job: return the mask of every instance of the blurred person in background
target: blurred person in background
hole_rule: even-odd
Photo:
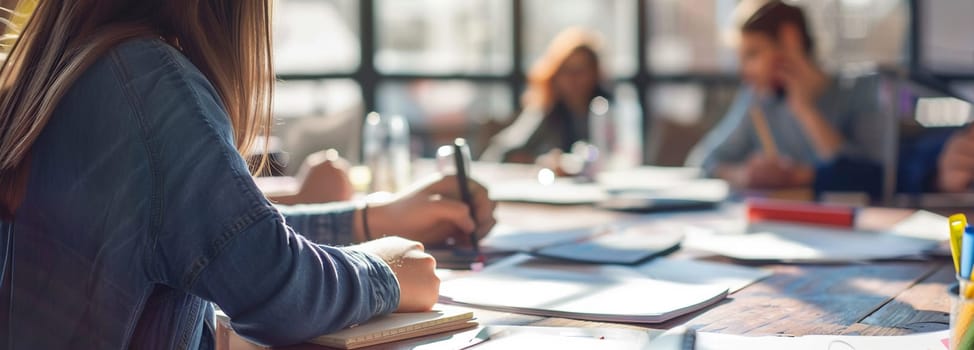
[[[814,58],[815,42],[802,8],[775,1],[743,1],[735,11],[739,30],[734,35],[740,59],[740,71],[744,84],[731,107],[718,126],[701,141],[688,158],[688,165],[701,166],[708,175],[725,179],[737,188],[758,189],[817,187],[821,181],[845,181],[842,175],[847,162],[869,166],[851,166],[852,171],[845,171],[858,180],[878,182],[881,171],[878,165],[883,153],[881,118],[876,97],[877,86],[874,79],[837,79],[826,74]],[[762,149],[762,141],[751,115],[761,113],[776,147],[776,156]]]
[[[559,33],[550,45],[543,57],[533,66],[528,75],[528,87],[523,96],[523,105],[521,113],[511,125],[493,137],[480,160],[522,163],[535,163],[541,156],[555,157],[562,152],[570,152],[573,144],[589,138],[589,105],[592,99],[599,96],[609,98],[609,93],[602,86],[605,78],[600,66],[599,51],[599,41],[594,34],[580,28],[570,28]]]
[[[956,131],[942,132],[937,132],[920,139],[905,154],[901,151],[897,178],[898,182],[897,192],[916,194],[931,192],[939,192],[954,193],[971,192],[974,184],[974,127],[969,125]]]

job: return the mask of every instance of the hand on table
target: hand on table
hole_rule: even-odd
[[[435,273],[436,262],[434,258],[425,252],[423,244],[398,237],[387,237],[360,244],[352,248],[373,254],[387,263],[397,278],[400,290],[400,301],[396,312],[422,312],[429,311],[438,300],[440,280]]]
[[[938,162],[938,167],[937,186],[940,191],[949,192],[961,192],[968,191],[974,181],[974,129],[968,128],[955,134],[949,139],[940,156]]]
[[[788,159],[779,157],[772,157],[762,154],[756,154],[750,158],[748,162],[739,167],[734,182],[739,187],[755,189],[768,189],[806,186],[812,183],[814,175],[813,170],[807,166],[796,163]]]
[[[294,179],[300,183],[296,193],[281,195],[268,195],[269,199],[275,203],[286,205],[321,203],[348,201],[352,199],[354,190],[347,173],[349,166],[348,162],[333,149],[312,153],[304,161]]]

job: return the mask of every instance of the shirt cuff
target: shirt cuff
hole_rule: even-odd
[[[353,249],[341,249],[348,255],[350,260],[354,260],[357,266],[363,267],[359,272],[364,288],[370,300],[369,305],[372,305],[372,312],[373,316],[385,315],[391,313],[397,309],[400,301],[400,289],[397,278],[387,263],[374,255]]]

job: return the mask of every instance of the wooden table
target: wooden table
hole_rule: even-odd
[[[476,310],[476,315],[482,325],[520,325],[588,327],[603,326],[666,329],[681,325],[689,325],[704,331],[746,335],[799,335],[822,334],[871,335],[897,335],[947,329],[950,303],[947,291],[953,280],[953,266],[946,258],[924,261],[905,261],[844,265],[760,265],[774,271],[772,276],[734,293],[719,304],[663,324],[651,325],[614,324]],[[633,218],[631,214],[624,214],[602,211],[582,206],[559,207],[504,203],[499,206],[497,214],[499,222],[529,229],[533,227],[546,228],[588,226]],[[911,214],[910,210],[870,208],[862,211],[857,223],[861,228],[887,228]],[[231,332],[224,324],[218,330],[221,349],[259,349]],[[381,346],[374,349],[407,349],[416,341],[405,341]],[[298,345],[287,349],[324,349],[313,345]],[[722,261],[709,256],[708,260]]]
[[[688,325],[704,331],[746,335],[790,335],[831,334],[856,335],[899,335],[925,331],[948,329],[950,301],[947,290],[954,280],[953,266],[948,258],[923,261],[905,261],[842,265],[758,265],[774,272],[772,276],[736,292],[716,305],[663,324],[647,325],[605,323],[514,314],[475,309],[478,322],[483,325],[515,325],[585,327],[600,326],[647,329],[667,329],[680,325]],[[551,230],[561,228],[588,227],[625,220],[654,218],[599,210],[586,206],[554,206],[501,203],[496,213],[499,223],[527,230]],[[912,214],[913,210],[875,208],[861,210],[857,218],[857,227],[871,229],[888,228]],[[531,166],[474,163],[473,173],[492,180],[530,176],[538,170]],[[238,337],[225,325],[218,325],[219,350],[256,349],[260,348]],[[372,349],[409,349],[424,338],[377,346]],[[432,164],[422,162],[417,166],[419,174],[431,171]],[[326,349],[316,345],[297,345],[286,349]],[[707,260],[732,263],[720,258],[706,257]],[[682,251],[676,254],[696,256],[694,252]]]

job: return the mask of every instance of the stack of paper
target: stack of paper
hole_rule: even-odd
[[[608,264],[637,264],[659,256],[665,255],[678,249],[684,237],[682,226],[662,224],[641,224],[627,225],[622,224],[610,226],[549,232],[519,232],[515,230],[500,231],[496,230],[481,242],[481,248],[489,252],[525,252],[538,256],[576,262]]]
[[[750,224],[746,232],[723,232],[702,228],[689,227],[684,247],[706,251],[743,261],[774,261],[808,263],[834,263],[916,257],[937,246],[937,241],[892,232],[877,232],[804,225],[771,223]]]
[[[473,314],[469,311],[446,309],[445,310],[420,313],[395,313],[373,319],[366,323],[337,332],[312,339],[310,342],[331,347],[346,349],[353,349],[451,331],[475,327],[477,325],[473,321]]]
[[[488,188],[492,199],[499,201],[514,202],[524,202],[561,205],[594,204],[604,201],[619,193],[638,193],[648,198],[677,199],[718,202],[727,198],[730,189],[725,181],[712,179],[701,179],[699,168],[677,168],[643,167],[622,171],[605,172],[598,175],[595,183],[580,183],[572,179],[557,179],[550,183],[542,184],[536,179],[524,179],[490,182]]]

